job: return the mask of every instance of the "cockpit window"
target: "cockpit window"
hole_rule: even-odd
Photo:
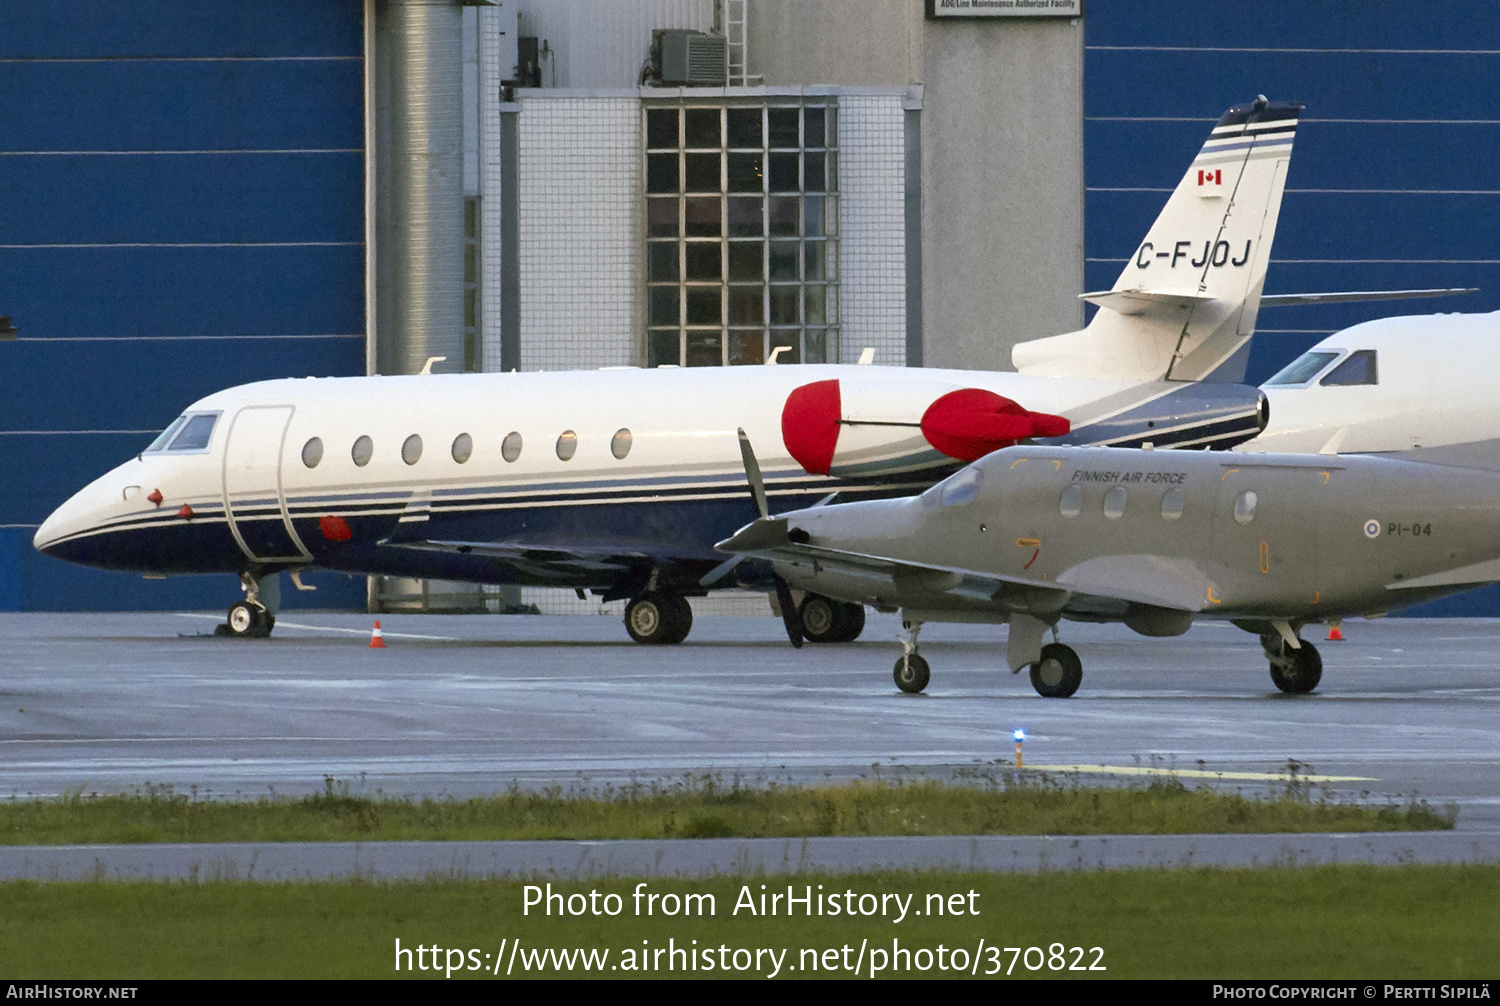
[[[220,413],[209,413],[191,416],[172,440],[167,448],[168,452],[195,451],[206,450],[209,446],[211,435]]]
[[[1339,351],[1313,351],[1304,354],[1266,381],[1266,385],[1295,385],[1304,384],[1313,379],[1321,370],[1338,357]]]
[[[175,420],[159,435],[153,441],[145,450],[149,452],[163,450],[166,445],[181,427],[186,420],[187,416],[180,416]]]
[[[966,506],[977,497],[981,480],[981,473],[978,469],[970,467],[956,474],[940,484],[940,502],[943,507]]]
[[[1377,371],[1376,351],[1370,350],[1355,351],[1318,383],[1323,386],[1341,386],[1374,385],[1378,384]]]

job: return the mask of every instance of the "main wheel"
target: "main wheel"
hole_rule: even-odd
[[[690,632],[693,622],[693,613],[689,600],[679,595],[667,595],[672,604],[672,630],[669,636],[663,642],[670,644],[677,644],[682,642]]]
[[[264,609],[247,601],[240,601],[230,607],[227,616],[227,624],[229,635],[239,637],[268,637],[275,620]]]
[[[837,637],[834,641],[839,642],[851,642],[857,639],[865,627],[866,615],[864,604],[846,602],[841,605],[844,615]]]
[[[1081,661],[1074,650],[1064,644],[1054,643],[1043,647],[1039,660],[1030,666],[1030,676],[1033,687],[1042,697],[1065,698],[1073,695],[1081,684],[1082,676]]]
[[[894,679],[897,686],[901,691],[911,694],[922,693],[930,679],[930,671],[928,663],[918,653],[904,654],[894,665]]]
[[[865,621],[864,607],[860,604],[837,601],[819,594],[807,594],[799,610],[805,638],[813,643],[835,643],[850,642],[857,638],[863,629]]]
[[[1298,649],[1293,649],[1283,643],[1279,653],[1270,653],[1270,674],[1273,682],[1280,691],[1291,694],[1304,694],[1313,691],[1321,681],[1322,667],[1321,656],[1313,645],[1304,640]]]
[[[818,643],[837,642],[842,620],[842,604],[819,594],[807,594],[799,609],[804,636],[809,642]]]
[[[683,621],[679,616],[678,603],[684,600],[673,595],[657,592],[648,592],[627,605],[624,621],[627,631],[634,641],[644,644],[665,644],[681,641],[691,624],[691,614],[689,609],[685,627],[681,628],[681,636],[673,637]]]

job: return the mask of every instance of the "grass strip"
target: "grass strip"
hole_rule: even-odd
[[[1454,827],[1455,810],[1440,811],[1417,799],[1379,804],[1342,799],[1300,781],[1294,766],[1287,782],[1269,794],[1251,797],[1212,786],[1189,788],[1172,776],[1129,786],[1091,787],[1074,779],[989,769],[954,784],[931,780],[865,781],[814,787],[731,781],[712,775],[690,775],[676,781],[597,787],[581,783],[536,792],[514,786],[499,795],[461,799],[401,799],[352,793],[347,783],[326,777],[324,792],[298,798],[277,796],[227,801],[151,786],[130,794],[102,795],[72,791],[55,800],[15,799],[0,802],[0,844],[121,844],[161,842],[590,839],[853,836],[1237,833],[1436,830]]]
[[[550,917],[524,901],[546,897],[545,880],[531,893],[522,881],[436,881],[412,883],[89,882],[0,884],[0,944],[7,973],[34,978],[391,978],[448,979],[513,977],[769,977],[774,957],[757,951],[781,952],[779,978],[853,978],[856,953],[863,950],[860,978],[885,954],[881,977],[944,977],[1037,978],[1260,978],[1449,979],[1494,977],[1500,949],[1493,908],[1500,898],[1500,866],[1382,866],[1348,865],[1310,868],[1153,870],[1026,875],[903,873],[737,879],[552,881],[550,892],[561,896]],[[856,907],[885,899],[886,915],[750,914],[743,902],[789,887],[795,895],[853,896]],[[668,895],[713,895],[697,902],[702,914],[663,914]],[[658,897],[650,914],[634,909],[637,884]],[[889,896],[910,896],[908,915],[898,922]],[[564,914],[569,895],[575,908],[593,899],[600,913]],[[609,895],[618,895],[619,914],[604,914]]]

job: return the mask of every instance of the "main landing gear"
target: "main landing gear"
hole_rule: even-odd
[[[861,633],[865,624],[865,610],[862,604],[842,602],[817,594],[808,593],[799,608],[804,636],[811,643],[841,643],[854,641]]]
[[[1081,684],[1082,676],[1081,660],[1073,649],[1058,642],[1043,646],[1039,660],[1030,665],[1029,670],[1032,685],[1039,695],[1049,698],[1064,698],[1072,696]]]
[[[1039,659],[1029,665],[1031,683],[1038,694],[1047,698],[1065,698],[1074,694],[1082,682],[1082,666],[1080,658],[1072,648],[1059,642],[1054,642],[1041,648]],[[919,654],[917,641],[922,623],[915,621],[903,621],[905,633],[901,639],[903,653],[894,666],[893,675],[896,686],[903,692],[913,694],[922,692],[930,681],[930,668],[928,662]]]
[[[626,609],[624,621],[628,633],[634,641],[644,644],[678,644],[686,638],[692,626],[693,614],[688,600],[679,594],[663,591],[649,591],[630,601]]]
[[[264,638],[270,635],[275,623],[275,611],[279,606],[279,578],[275,574],[263,581],[259,575],[247,572],[239,575],[247,598],[232,605],[228,610],[226,624],[219,627],[216,633],[240,638]]]
[[[1311,643],[1299,639],[1300,645],[1294,649],[1282,633],[1275,631],[1261,634],[1262,647],[1269,661],[1270,673],[1273,682],[1280,691],[1291,694],[1304,694],[1313,691],[1321,681],[1322,667],[1321,656]]]

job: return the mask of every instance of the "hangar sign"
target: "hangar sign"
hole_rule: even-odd
[[[1019,17],[1076,17],[1081,15],[1083,0],[927,0],[927,15],[933,18],[996,18]]]

